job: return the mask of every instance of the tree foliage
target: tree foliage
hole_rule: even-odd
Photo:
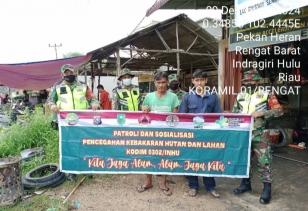
[[[83,56],[83,53],[77,52],[68,52],[70,53],[63,54],[63,58],[70,58],[74,57]]]

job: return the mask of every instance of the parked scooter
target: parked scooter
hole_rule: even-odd
[[[10,116],[10,118],[12,122],[16,122],[18,118],[22,123],[24,121],[23,118],[26,112],[27,107],[31,115],[32,112],[33,114],[33,108],[31,108],[30,103],[25,103],[20,100],[18,102],[13,104],[12,109]]]

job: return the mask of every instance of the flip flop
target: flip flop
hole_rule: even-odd
[[[191,197],[195,197],[197,194],[197,190],[193,189],[189,189],[188,193]]]
[[[163,192],[165,195],[170,196],[172,195],[172,192],[169,188],[165,189],[160,187],[160,188]]]
[[[144,185],[140,185],[142,186],[137,187],[137,192],[141,193],[147,190],[148,189],[152,188],[153,186],[152,185],[148,187],[145,187]]]
[[[215,190],[211,190],[213,191],[208,191],[212,197],[216,198],[220,198],[220,194]]]

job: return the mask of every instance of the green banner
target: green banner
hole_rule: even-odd
[[[101,125],[93,125],[93,119],[82,119],[82,114],[74,113],[62,114],[63,118],[60,122],[60,137],[61,171],[71,173],[102,173],[121,174],[130,173],[180,175],[218,176],[225,177],[247,177],[248,175],[250,160],[250,139],[251,131],[250,116],[235,117],[229,118],[225,116],[223,118],[218,114],[210,117],[204,116],[204,119],[213,122],[205,123],[202,128],[198,122],[198,127],[194,127],[193,116],[186,114],[178,114],[170,119],[168,114],[151,114],[151,124],[146,126],[124,126],[125,122],[134,121],[138,122],[138,117],[140,117],[140,113],[134,114],[129,113],[115,114],[119,117],[112,122],[112,117],[107,121],[103,121]],[[170,122],[167,124],[159,119],[169,120],[171,121],[180,120],[184,120],[178,126],[170,127]],[[112,113],[107,113],[105,118],[109,118]],[[145,118],[139,118],[142,125]],[[72,120],[74,116],[79,118],[77,123],[77,118]],[[97,114],[94,119],[98,121]]]

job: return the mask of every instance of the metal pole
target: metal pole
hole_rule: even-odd
[[[120,52],[118,49],[116,52],[117,59],[116,57],[116,64],[117,74],[116,74],[119,78],[121,69],[120,58]]]
[[[177,76],[181,75],[180,74],[180,57],[178,52],[177,52],[176,56],[177,56]],[[177,47],[177,51],[178,51],[179,51],[179,43],[178,28],[178,22],[176,22],[176,37]]]

